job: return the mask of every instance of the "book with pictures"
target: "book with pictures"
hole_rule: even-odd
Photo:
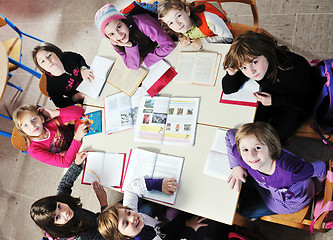
[[[228,156],[227,152],[227,148],[225,142],[225,138],[227,130],[221,129],[217,129],[213,142],[211,149],[209,152],[204,166],[204,171],[203,169],[204,174],[225,180],[227,180],[231,172]]]
[[[137,148],[129,150],[130,152],[127,163],[124,176],[123,184],[121,190],[125,191],[127,186],[133,181],[138,178],[144,177],[145,178],[161,179],[162,178],[175,178],[179,184],[181,176],[183,166],[184,162],[184,158],[180,157],[163,154],[159,154],[141,149]],[[166,203],[173,204],[175,203],[177,193],[176,191],[173,195],[169,195],[158,191],[149,191],[143,195],[143,197]]]
[[[226,94],[222,92],[220,100],[220,103],[233,104],[237,105],[250,106],[257,107],[258,103],[257,99],[255,98],[254,93],[259,91],[260,87],[258,83],[254,80],[250,79],[245,82],[237,92],[229,94]]]
[[[194,145],[200,98],[180,98],[158,97],[150,98],[152,97],[143,97],[139,106],[137,116],[137,121],[134,136],[134,141],[138,142],[161,143],[177,145]]]
[[[109,83],[115,87],[129,96],[132,96],[135,92],[143,80],[146,76],[148,72],[147,70],[141,67],[140,68],[136,70],[127,68],[121,57],[119,57],[112,68],[109,76],[107,80],[108,82]]]
[[[106,134],[110,134],[116,132],[132,128],[135,124],[137,112],[138,105],[140,101],[143,96],[147,96],[147,93],[143,87],[139,87],[135,94],[131,97],[122,92],[112,95],[105,97],[104,101],[105,131]]]
[[[83,93],[92,98],[97,99],[101,92],[105,84],[107,78],[110,72],[110,70],[114,62],[113,60],[103,57],[99,56],[95,56],[95,57],[91,66],[91,70],[92,70],[95,77],[91,82],[88,80],[83,80],[76,90]]]
[[[175,81],[181,83],[190,83],[210,86],[214,86],[216,82],[221,62],[221,54],[213,52],[181,52],[178,61],[177,65],[176,70],[178,74],[175,78]]]
[[[94,134],[101,133],[102,131],[102,110],[98,110],[93,112],[87,113],[77,121],[76,120],[75,126],[76,124],[75,129],[77,129],[78,125],[88,122],[90,124],[88,134],[87,132],[86,136]]]
[[[120,188],[122,184],[123,175],[126,157],[126,154],[122,153],[115,153],[93,152],[88,152],[82,177],[81,184],[91,184],[95,181],[99,182],[99,183],[105,187],[109,187],[109,188],[113,187]]]

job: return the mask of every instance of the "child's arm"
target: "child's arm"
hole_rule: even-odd
[[[81,152],[76,154],[75,162],[73,162],[65,174],[58,185],[57,192],[57,194],[64,194],[69,195],[71,194],[73,185],[75,181],[80,174],[82,170],[81,164],[86,158],[86,152]]]
[[[103,186],[96,181],[94,182],[93,183],[93,188],[97,198],[98,198],[99,202],[100,202],[101,210],[102,210],[108,206],[107,197],[106,192]]]
[[[148,53],[144,60],[144,62],[148,68],[149,67],[159,61],[171,53],[171,52],[175,47],[175,45],[171,38],[161,27],[159,22],[147,14],[141,14],[133,16],[133,18],[141,31],[148,37],[153,41],[158,43],[158,45],[152,53]]]
[[[84,109],[78,106],[71,106],[67,107],[58,109],[60,112],[58,116],[58,119],[60,123],[65,123],[74,120],[76,120],[82,117],[85,111]]]
[[[238,91],[240,88],[249,78],[244,75],[239,69],[234,75],[229,75],[228,73],[223,77],[222,82],[222,88],[224,93],[227,94],[233,93]]]
[[[141,63],[140,55],[138,46],[137,44],[131,47],[125,47],[125,53],[120,51],[114,46],[113,46],[115,50],[122,58],[125,64],[128,68],[136,70],[140,67]]]

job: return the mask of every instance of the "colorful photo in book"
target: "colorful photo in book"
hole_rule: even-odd
[[[86,136],[99,133],[102,132],[102,111],[100,110],[97,111],[89,113],[86,114],[77,121],[76,120],[75,126],[76,124],[75,128],[76,130],[79,124],[86,123],[86,122],[90,124],[89,128],[89,132],[86,135]]]

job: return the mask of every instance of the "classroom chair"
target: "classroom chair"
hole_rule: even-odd
[[[291,214],[278,214],[267,216],[261,217],[261,221],[262,220],[292,227],[307,230],[309,231],[312,220],[312,216],[316,200],[320,194],[314,199],[315,200],[303,209],[295,213]],[[332,201],[333,195],[333,183],[327,177],[325,181],[325,186],[323,192],[324,196],[322,205],[324,206],[328,201]],[[323,213],[317,220],[312,228],[316,231],[323,232],[325,231],[325,222],[323,222],[326,216],[326,213]],[[332,171],[332,160],[329,160],[328,166],[328,170]]]
[[[25,152],[27,151],[27,144],[25,139],[20,133],[16,127],[17,126],[14,126],[11,137],[11,142],[14,147],[19,150]]]
[[[44,96],[49,97],[49,95],[47,91],[47,78],[45,73],[42,73],[41,77],[40,78],[39,84],[39,88],[41,92]]]

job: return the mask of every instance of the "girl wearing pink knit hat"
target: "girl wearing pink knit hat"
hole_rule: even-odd
[[[148,14],[138,14],[131,16],[126,16],[116,10],[112,4],[107,4],[98,10],[95,16],[95,24],[102,34],[109,39],[115,50],[122,58],[127,67],[133,69],[138,69],[143,62],[148,67],[159,61],[168,55],[173,50],[175,46],[170,36],[163,30],[158,21],[153,18]]]

